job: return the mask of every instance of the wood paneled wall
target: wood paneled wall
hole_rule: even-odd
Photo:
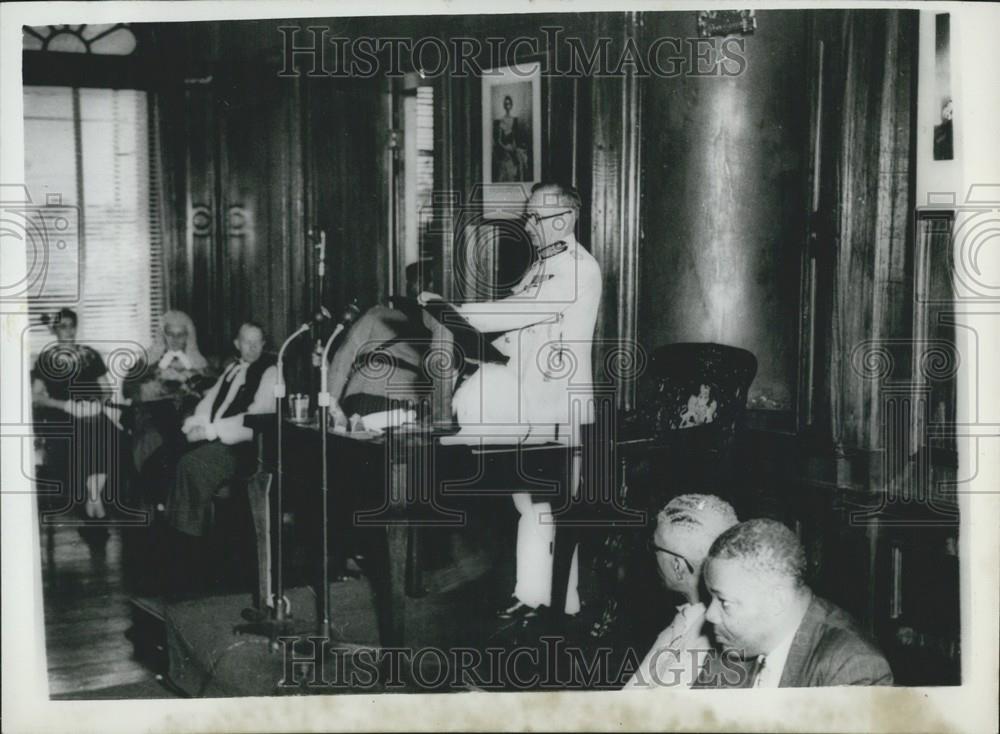
[[[355,298],[364,308],[384,296],[386,231],[376,212],[385,209],[377,165],[380,152],[380,85],[377,79],[357,81],[278,75],[283,63],[278,20],[235,24],[199,23],[164,31],[169,40],[189,50],[184,68],[161,88],[161,128],[168,131],[164,144],[170,197],[178,227],[174,244],[169,253],[171,306],[190,312],[198,327],[202,350],[220,356],[230,352],[233,332],[248,318],[262,323],[274,348],[322,303],[336,315]],[[326,272],[322,294],[316,288],[319,230],[326,232]],[[308,353],[305,339],[299,350]]]
[[[833,105],[830,117],[834,159],[824,178],[829,204],[818,215],[828,220],[829,238],[820,245],[836,253],[831,278],[830,352],[828,392],[831,432],[838,445],[851,449],[888,449],[879,366],[871,366],[886,360],[895,364],[892,380],[909,379],[909,349],[894,354],[892,342],[912,335],[912,310],[913,216],[915,197],[915,176],[911,140],[915,135],[915,41],[917,29],[915,13],[897,12],[855,12],[844,14],[839,37],[828,42],[843,71],[829,87]],[[907,439],[905,432],[892,440]]]
[[[640,194],[643,181],[641,152],[644,120],[649,111],[643,109],[641,95],[644,88],[632,69],[621,75],[589,79],[579,84],[587,89],[587,105],[581,106],[580,117],[591,124],[580,124],[589,134],[581,136],[590,159],[583,188],[589,191],[590,204],[588,221],[593,253],[601,264],[604,281],[601,310],[595,334],[595,381],[610,398],[613,390],[615,404],[624,411],[633,409],[638,368],[645,361],[636,353],[641,350],[650,351],[654,345],[639,341],[637,316],[640,296],[638,266],[641,255]],[[592,39],[611,38],[614,49],[625,48],[628,43],[643,44],[642,21],[638,13],[600,15],[595,18]]]
[[[307,137],[304,165],[308,173],[306,184],[308,189],[306,218],[309,227],[325,232],[327,245],[326,286],[323,302],[337,314],[355,298],[363,309],[385,298],[388,281],[387,258],[389,238],[385,213],[388,200],[387,182],[384,173],[388,127],[382,116],[383,85],[375,80],[337,82],[310,78],[304,85],[304,121]]]
[[[216,356],[228,352],[230,340],[241,322],[252,319],[262,324],[273,342],[284,337],[294,317],[305,318],[308,313],[305,260],[310,255],[304,246],[302,151],[299,120],[298,85],[249,73],[226,78],[217,72],[207,77],[188,80],[175,108],[169,111],[171,123],[184,125],[184,168],[172,179],[182,192],[174,198],[184,202],[184,236],[171,258],[171,305],[189,312],[195,320],[203,348]]]

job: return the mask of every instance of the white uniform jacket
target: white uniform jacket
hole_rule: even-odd
[[[556,254],[537,260],[528,270],[511,296],[497,301],[461,304],[457,308],[472,325],[484,333],[503,332],[492,343],[511,360],[507,365],[484,364],[455,394],[455,409],[463,428],[471,427],[467,423],[505,424],[524,435],[534,429],[550,430],[553,425],[561,426],[560,435],[567,436],[565,429],[593,421],[592,343],[602,288],[600,268],[595,258],[573,238]],[[471,403],[477,403],[478,410],[470,410]]]

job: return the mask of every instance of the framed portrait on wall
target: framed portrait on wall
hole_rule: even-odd
[[[935,122],[933,133],[933,161],[953,160],[953,122],[954,106],[952,94],[950,59],[951,55],[950,13],[940,13],[935,15],[935,76],[936,92],[935,97],[940,118]]]
[[[483,194],[484,212],[492,218],[517,217],[533,183],[541,179],[542,143],[541,65],[536,61],[485,71],[482,80],[482,112]]]

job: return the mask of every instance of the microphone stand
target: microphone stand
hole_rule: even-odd
[[[290,343],[302,334],[310,330],[312,323],[308,322],[303,324],[284,341],[279,351],[277,359],[277,377],[274,390],[277,426],[276,496],[277,533],[275,558],[273,565],[276,565],[276,581],[268,599],[260,599],[262,607],[259,611],[259,618],[247,624],[238,625],[235,630],[240,633],[259,634],[270,637],[273,643],[277,636],[288,631],[291,617],[291,603],[284,593],[283,580],[282,536],[283,532],[283,435],[282,405],[286,390],[283,373],[284,354]],[[268,606],[274,610],[272,615],[264,618]],[[265,506],[264,512],[269,514],[270,508]],[[272,542],[268,536],[268,545]]]
[[[314,301],[327,319],[332,318],[329,312],[321,305],[323,300],[324,292],[326,265],[326,237],[325,230],[319,230],[319,236],[313,247],[316,257],[316,278],[314,282]],[[317,330],[312,356],[312,365],[315,369],[320,366],[319,360],[322,349],[322,340]],[[316,376],[315,370],[310,375],[310,393]],[[318,386],[317,392],[321,391],[323,386]],[[310,230],[310,235],[314,234]]]
[[[276,544],[276,579],[274,601],[276,620],[282,620],[291,613],[290,603],[284,593],[283,578],[283,435],[282,405],[286,390],[283,373],[283,361],[285,351],[292,341],[311,328],[311,323],[304,323],[286,339],[279,351],[277,362],[277,380],[274,391],[276,404],[277,426],[277,448],[276,471],[277,475],[276,492],[277,537]]]
[[[325,638],[329,637],[330,614],[329,609],[329,569],[328,546],[329,521],[328,516],[328,496],[329,490],[327,433],[331,395],[327,388],[329,363],[328,359],[332,344],[345,328],[357,318],[360,312],[355,300],[348,306],[323,348],[320,366],[320,390],[317,396],[317,403],[320,413],[320,420],[322,480],[321,492],[322,538],[322,580],[321,589],[322,597],[320,634]]]

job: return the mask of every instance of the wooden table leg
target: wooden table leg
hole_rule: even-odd
[[[386,533],[386,585],[385,606],[383,610],[384,630],[382,646],[402,646],[405,642],[406,588],[409,539],[409,526],[404,516],[406,502],[409,465],[406,452],[397,446],[390,446],[390,465],[387,479],[390,511],[387,518]]]
[[[389,592],[386,599],[388,603],[387,630],[390,640],[383,640],[383,645],[399,647],[405,643],[406,590],[405,591],[409,527],[404,524],[392,524],[387,527],[388,573]]]

